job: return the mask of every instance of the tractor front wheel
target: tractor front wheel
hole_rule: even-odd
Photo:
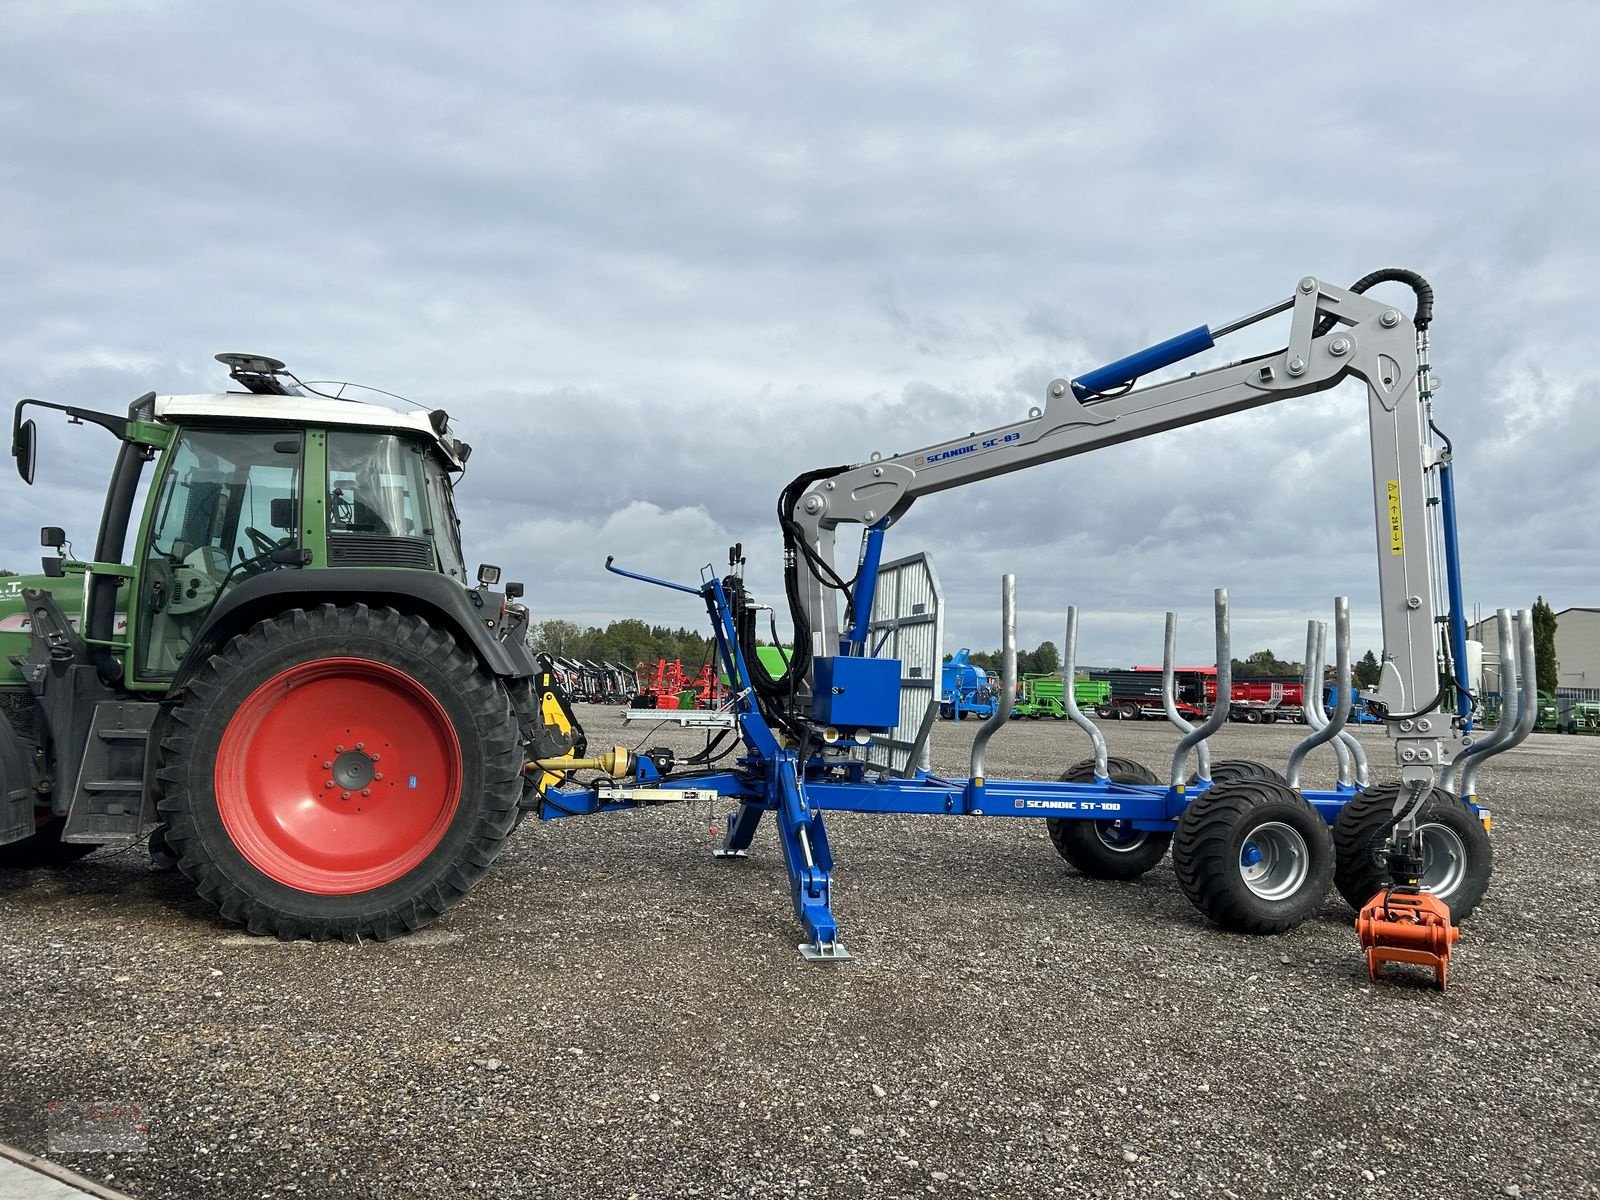
[[[291,610],[233,639],[190,680],[162,748],[160,811],[179,867],[227,919],[282,939],[385,939],[426,925],[460,900],[491,863],[517,816],[523,774],[517,718],[505,689],[447,631],[391,609],[326,604],[312,611]]]

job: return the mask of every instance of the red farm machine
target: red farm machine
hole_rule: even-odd
[[[759,643],[764,608],[745,586],[741,551],[691,585],[613,572],[677,590],[705,606],[729,695],[720,708],[676,715],[707,730],[707,751],[682,762],[666,751],[589,753],[554,664],[530,653],[521,590],[490,567],[466,577],[451,492],[469,453],[442,412],[412,414],[317,394],[272,358],[221,355],[240,390],[201,396],[140,396],[124,415],[26,399],[17,405],[12,449],[25,482],[35,474],[34,407],[103,429],[119,448],[92,559],[68,558],[63,531],[47,528],[44,573],[6,581],[0,612],[0,851],[10,866],[51,861],[147,836],[229,920],[282,937],[389,937],[433,921],[484,873],[522,814],[551,820],[664,803],[722,800],[731,808],[720,856],[745,856],[761,819],[772,816],[808,960],[846,960],[833,910],[829,810],[1042,822],[1057,852],[1083,874],[1110,880],[1137,878],[1170,854],[1179,887],[1212,923],[1241,933],[1274,934],[1306,921],[1331,885],[1354,906],[1371,973],[1394,961],[1424,964],[1442,986],[1457,927],[1485,895],[1493,863],[1477,769],[1527,736],[1536,716],[1529,614],[1498,613],[1506,709],[1492,732],[1477,729],[1466,665],[1450,447],[1435,425],[1427,349],[1433,292],[1415,272],[1388,270],[1342,288],[1304,277],[1287,298],[1215,328],[1203,325],[1105,367],[1048,384],[1043,402],[1012,423],[895,455],[798,474],[777,503],[793,654],[776,668]],[[1334,387],[1350,379],[1363,386],[1371,439],[1383,650],[1379,683],[1366,702],[1392,741],[1397,780],[1375,783],[1344,725],[1351,700],[1348,605],[1334,603],[1335,713],[1307,704],[1308,730],[1280,771],[1259,762],[1211,762],[1207,743],[1231,706],[1179,701],[1172,617],[1157,702],[1181,735],[1162,775],[1111,753],[1067,686],[1062,701],[1093,752],[1055,781],[997,779],[988,769],[990,743],[1010,717],[1017,690],[1014,582],[1001,583],[1003,663],[998,709],[976,731],[965,776],[933,773],[928,744],[940,703],[942,592],[927,554],[884,560],[885,534],[921,496]],[[1216,338],[1286,313],[1283,348],[1149,385],[1139,379],[1210,348]],[[1215,593],[1215,696],[1232,696],[1227,594]],[[1339,760],[1333,789],[1303,787],[1305,757],[1325,745]],[[861,529],[853,576],[835,567],[835,540],[845,527]],[[691,682],[662,662],[644,688],[661,698]],[[1067,608],[1063,679],[1075,679],[1078,610]],[[1366,293],[1391,282],[1414,292],[1414,315]],[[1325,656],[1326,627],[1308,627],[1307,670]]]

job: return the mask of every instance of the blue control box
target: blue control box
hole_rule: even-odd
[[[812,707],[813,720],[822,724],[847,729],[892,729],[899,723],[901,662],[897,660],[837,656],[814,659],[814,693]]]

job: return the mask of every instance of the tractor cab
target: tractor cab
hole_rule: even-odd
[[[82,582],[82,597],[67,599],[68,616],[101,651],[109,651],[127,687],[168,688],[221,605],[248,587],[262,595],[282,590],[282,581],[265,577],[306,569],[379,568],[433,573],[465,593],[470,587],[452,497],[452,478],[462,470],[471,448],[452,435],[445,412],[414,412],[322,395],[282,383],[282,363],[257,356],[219,355],[246,390],[214,394],[141,397],[125,418],[30,400],[18,404],[12,446],[25,481],[35,473],[35,432],[27,407],[60,408],[75,423],[100,424],[122,441],[92,562],[72,561],[62,552],[45,562],[46,576]],[[64,532],[48,528],[44,542],[62,548]]]

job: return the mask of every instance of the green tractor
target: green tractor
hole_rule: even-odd
[[[538,803],[524,758],[583,752],[581,730],[528,647],[520,584],[496,591],[498,568],[480,567],[477,587],[467,580],[451,489],[471,450],[453,435],[446,412],[405,412],[314,392],[268,357],[219,355],[240,391],[137,399],[125,416],[28,399],[16,405],[12,450],[24,483],[33,482],[38,440],[28,408],[62,411],[74,425],[97,425],[119,442],[92,560],[69,558],[64,530],[46,527],[43,575],[7,578],[0,589],[0,867],[56,864],[103,845],[151,836],[152,856],[174,862],[226,919],[284,938],[386,938],[428,923],[458,901],[487,868],[522,812]]]

